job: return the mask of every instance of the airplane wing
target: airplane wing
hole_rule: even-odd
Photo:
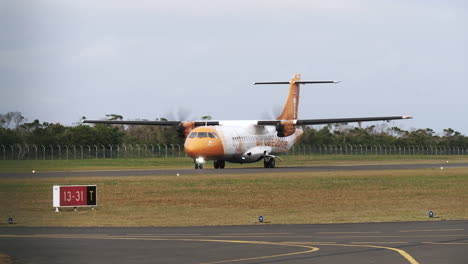
[[[351,118],[346,118],[324,119],[307,119],[291,120],[293,125],[319,125],[323,124],[346,123],[358,122],[381,121],[386,121],[404,119],[412,119],[412,117],[406,116],[388,116],[384,117],[373,117]],[[277,125],[283,122],[287,122],[287,120],[268,120],[266,121],[258,121],[258,125]]]
[[[219,121],[163,121],[157,120],[159,121],[135,120],[136,121],[130,120],[83,120],[82,123],[101,124],[127,125],[142,125],[165,126],[170,126],[177,127],[177,131],[181,137],[187,137],[191,130],[196,127],[201,126],[214,126],[219,125]]]
[[[128,120],[124,121],[118,120],[83,120],[82,123],[103,124],[109,124],[130,125],[148,125],[169,126],[178,126],[182,124],[187,121],[157,121],[135,120],[136,121]],[[193,122],[195,126],[208,126],[219,125],[219,121],[197,121]]]

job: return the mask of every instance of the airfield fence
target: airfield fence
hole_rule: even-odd
[[[47,145],[25,144],[14,144],[12,145],[0,145],[0,158],[3,160],[55,160],[88,159],[125,159],[148,158],[187,157],[183,145],[175,144],[148,144],[96,145]],[[440,155],[468,155],[468,148],[464,147],[450,146],[425,146],[419,145],[409,146],[387,145],[296,145],[285,155],[431,155],[435,156]]]

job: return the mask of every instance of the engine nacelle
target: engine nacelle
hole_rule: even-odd
[[[177,128],[177,132],[178,132],[180,137],[184,138],[188,136],[191,131],[195,128],[195,122],[181,122],[181,123]]]
[[[296,128],[292,120],[288,121],[282,121],[278,124],[276,126],[277,136],[280,137],[286,137],[291,135],[295,133],[296,129]]]

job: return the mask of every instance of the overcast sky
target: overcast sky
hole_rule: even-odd
[[[198,119],[203,115],[210,115],[217,119],[264,119],[274,117],[286,100],[288,86],[252,86],[254,81],[289,81],[294,73],[302,73],[302,80],[341,80],[337,85],[302,85],[299,118],[325,118],[404,115],[414,116],[414,120],[396,121],[391,123],[404,129],[433,128],[439,133],[449,127],[468,135],[468,26],[466,1],[398,0],[381,1],[323,0],[293,0],[177,1],[55,0],[19,1],[0,0],[0,113],[19,110],[30,121],[37,120],[71,125],[84,116],[90,119],[102,119],[107,114],[121,114],[126,119],[154,119],[158,117],[192,119]]]

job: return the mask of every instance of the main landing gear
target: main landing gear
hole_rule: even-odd
[[[214,163],[214,168],[217,169],[224,169],[225,167],[225,161],[223,160],[215,160]]]
[[[275,163],[276,163],[274,158],[270,157],[266,158],[264,158],[264,168],[273,168],[275,167]]]
[[[203,164],[201,163],[195,163],[195,169],[203,169]]]

